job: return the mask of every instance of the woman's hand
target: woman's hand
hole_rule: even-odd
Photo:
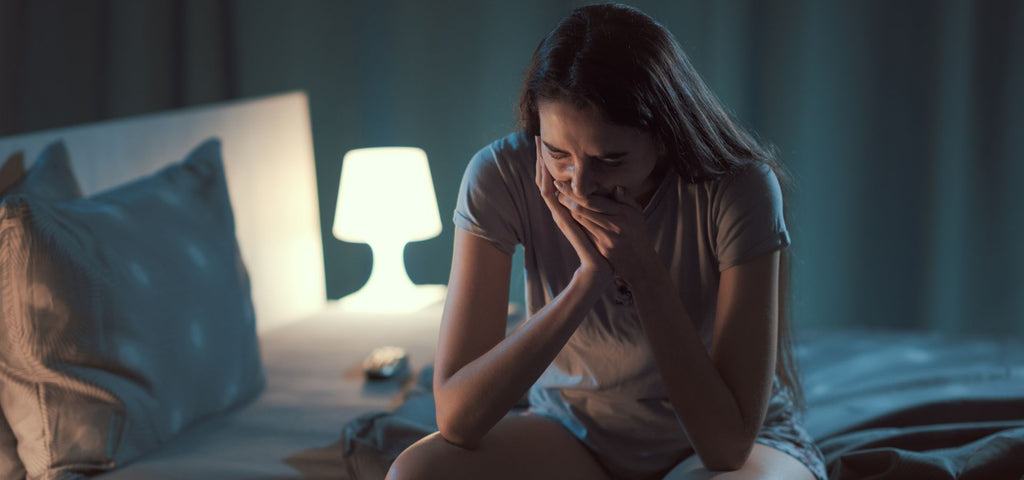
[[[608,261],[597,249],[584,229],[575,221],[573,217],[560,201],[561,195],[554,185],[554,180],[541,158],[541,143],[539,137],[535,137],[536,151],[536,176],[535,181],[546,204],[550,211],[555,222],[573,247],[580,259],[580,271],[587,275],[592,275],[599,283],[606,283],[611,281],[613,277],[613,270]]]
[[[655,258],[654,250],[647,236],[642,213],[642,207],[620,186],[616,187],[611,198],[591,195],[585,198],[577,197],[569,186],[558,180],[553,183],[559,193],[558,198],[561,205],[567,210],[578,225],[582,226],[592,244],[596,247],[601,256],[608,260],[616,274],[631,284],[637,275],[642,274],[645,262]]]

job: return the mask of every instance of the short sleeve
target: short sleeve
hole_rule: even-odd
[[[502,251],[512,255],[517,244],[523,243],[523,215],[524,201],[521,197],[520,187],[523,181],[517,174],[517,169],[505,161],[501,148],[504,143],[497,142],[479,151],[471,160],[462,179],[453,218],[454,224],[460,228],[488,240]]]
[[[782,193],[778,180],[770,166],[763,163],[758,163],[723,180],[715,197],[714,214],[716,223],[715,248],[719,272],[744,262],[764,253],[789,246],[790,238],[785,224]]]

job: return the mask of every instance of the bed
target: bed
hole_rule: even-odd
[[[129,439],[106,442],[108,461],[44,466],[37,457],[28,478],[98,478],[104,480],[382,478],[389,462],[406,446],[435,427],[430,382],[433,356],[443,305],[434,305],[412,315],[349,314],[326,300],[308,101],[303,92],[288,93],[28,134],[0,139],[0,161],[19,160],[28,169],[58,141],[62,141],[83,195],[87,197],[149,175],[193,155],[198,145],[212,153],[211,138],[219,148],[234,220],[238,251],[248,273],[254,324],[239,323],[240,332],[252,331],[259,359],[248,368],[261,376],[250,394],[182,422],[172,432],[120,459]],[[954,336],[880,330],[797,330],[795,354],[803,376],[807,402],[806,425],[826,454],[830,478],[951,478],[1020,479],[1024,473],[1024,347],[1022,339]],[[410,368],[395,380],[366,382],[358,365],[373,346],[398,345],[410,352]],[[24,378],[8,372],[10,365],[0,363],[0,399],[12,396]],[[0,440],[0,462],[17,462],[20,444]],[[8,422],[25,429],[25,422],[3,409]],[[73,442],[51,453],[57,457],[75,449]],[[509,329],[523,321],[522,315],[510,314]],[[4,303],[4,329],[14,324]],[[26,473],[8,469],[10,478],[23,478]],[[185,338],[195,343],[197,330],[193,327]],[[188,353],[170,349],[184,363]]]
[[[430,362],[440,315],[440,305],[411,316],[369,316],[340,312],[326,300],[321,232],[307,94],[300,91],[281,94],[0,138],[0,161],[6,165],[20,162],[27,171],[58,141],[62,143],[83,197],[88,197],[152,174],[189,156],[191,151],[211,139],[219,143],[240,253],[248,272],[261,367],[266,384],[255,393],[225,409],[194,418],[156,446],[124,462],[109,462],[80,469],[90,477],[118,479],[174,479],[309,478],[318,467],[325,477],[337,477],[305,457],[337,439],[344,423],[365,412],[393,407],[401,381],[364,383],[358,364],[374,345],[406,346],[413,370]],[[0,455],[0,465],[19,460],[16,452]],[[11,390],[11,378],[0,376],[0,390]],[[34,478],[56,478],[55,470],[47,470]],[[8,334],[9,318],[5,312],[3,326]],[[0,450],[16,448],[0,441]]]

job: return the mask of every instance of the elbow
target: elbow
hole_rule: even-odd
[[[723,435],[718,437],[720,442],[713,445],[705,445],[704,450],[698,453],[705,468],[711,471],[733,471],[741,469],[747,462],[753,449],[756,437],[759,432],[760,428],[755,429],[747,429],[744,433],[736,435]]]
[[[727,452],[723,452],[713,455],[702,456],[701,460],[707,470],[714,471],[733,471],[741,469],[746,463],[753,448],[752,442],[747,448],[740,450],[735,450]]]
[[[439,434],[450,444],[468,450],[476,450],[479,446],[479,437],[472,434],[464,429],[454,425],[443,424],[439,422]]]
[[[742,467],[745,462],[745,458],[741,461],[737,460],[733,461],[727,459],[721,460],[717,459],[712,462],[703,462],[707,470],[714,472],[726,472],[738,470]]]
[[[436,403],[436,420],[440,435],[450,444],[469,450],[475,450],[479,445],[481,435],[476,434],[466,420],[466,416],[458,413],[459,409],[448,402],[442,402],[439,396]]]
[[[447,442],[455,446],[468,450],[476,450],[479,446],[480,440],[480,436],[475,434],[464,426],[452,421],[443,421],[439,414],[438,421],[439,433]]]

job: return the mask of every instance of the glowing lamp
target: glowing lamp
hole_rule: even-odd
[[[436,198],[425,152],[419,148],[407,147],[358,148],[344,154],[336,212],[332,232],[341,241],[370,244],[373,256],[373,266],[369,280],[361,289],[339,300],[339,307],[348,311],[387,313],[400,313],[416,311],[444,299],[446,287],[442,285],[414,285],[408,276],[404,264],[404,246],[409,242],[426,240],[441,234],[442,228]]]

